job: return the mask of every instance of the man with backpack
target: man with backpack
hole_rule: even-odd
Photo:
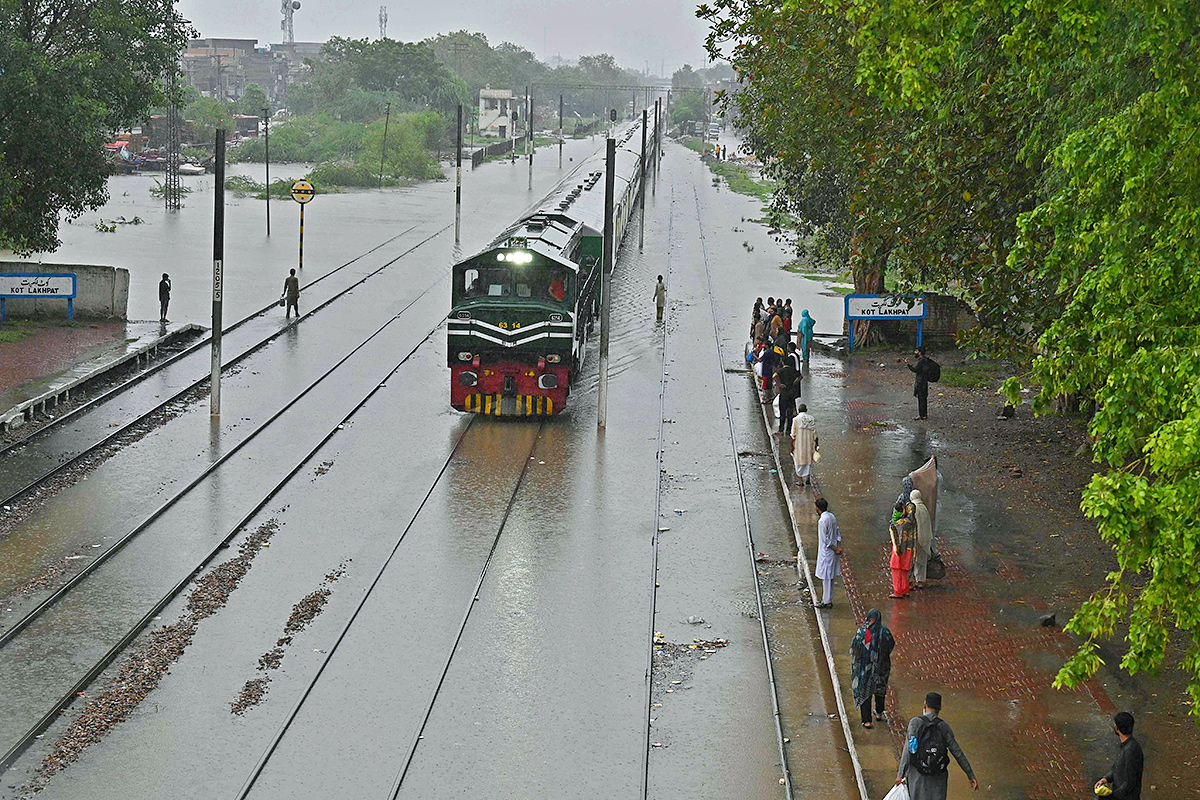
[[[907,781],[910,800],[946,800],[948,791],[948,766],[951,754],[967,775],[973,790],[978,790],[979,784],[967,759],[948,724],[939,718],[942,701],[941,694],[931,691],[926,696],[923,716],[913,718],[910,722],[898,769],[896,784]]]
[[[927,420],[928,383],[937,383],[940,378],[940,365],[925,355],[925,350],[923,346],[918,346],[913,353],[917,359],[916,363],[907,365],[908,369],[915,373],[914,388],[913,393],[918,402],[918,415],[917,420]]]

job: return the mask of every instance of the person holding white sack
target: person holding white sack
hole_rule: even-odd
[[[792,423],[791,434],[791,450],[794,463],[797,485],[804,485],[811,484],[812,465],[819,460],[819,438],[816,433],[815,418],[807,412],[807,405],[802,403],[798,407],[798,412]]]

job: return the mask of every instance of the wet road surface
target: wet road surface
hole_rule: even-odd
[[[736,460],[726,422],[692,184],[715,196],[706,170],[683,148],[671,147],[657,195],[647,208],[647,252],[626,245],[615,278],[608,430],[595,433],[595,356],[564,414],[545,424],[470,419],[445,408],[444,344],[412,325],[345,374],[344,398],[322,394],[309,416],[288,411],[286,432],[310,443],[337,408],[383,378],[394,354],[411,342],[416,353],[248,526],[277,517],[283,526],[220,613],[204,621],[189,649],[147,702],[50,785],[55,797],[91,796],[118,788],[128,797],[234,796],[325,658],[383,559],[401,539],[393,558],[265,768],[251,796],[384,796],[408,761],[400,795],[404,796],[546,796],[641,795],[661,797],[715,793],[781,797],[779,756],[753,590],[755,578],[737,495]],[[246,450],[245,463],[198,494],[205,499],[137,557],[77,625],[90,629],[98,608],[137,607],[146,559],[186,562],[196,546],[214,536],[303,448],[282,433]],[[785,601],[767,614],[785,710],[785,736],[815,746],[828,735],[828,695],[801,608]],[[295,604],[343,567],[321,614],[288,644],[262,703],[235,717],[228,707],[280,637]],[[668,642],[726,638],[730,645],[692,665],[692,677],[647,691],[651,615]],[[762,496],[750,506],[754,547],[788,556],[788,534],[780,522],[780,498],[743,464],[747,487]],[[672,312],[666,332],[664,471],[662,517],[655,519],[664,329],[653,324],[653,275],[670,270]],[[845,795],[844,769],[829,741],[820,771],[805,767],[796,796]],[[733,300],[717,303],[722,325],[739,332],[756,288],[716,263],[717,295],[738,283]],[[242,391],[262,390],[261,374],[286,375],[286,364],[301,365],[326,338],[305,333],[317,314],[266,367]],[[733,380],[735,425],[743,447],[766,447],[754,433],[750,389]],[[716,195],[707,231],[736,226],[746,199]],[[339,321],[395,313],[372,292],[356,292]],[[657,609],[651,607],[653,533],[662,532]],[[125,471],[163,451],[147,437]],[[435,306],[410,317],[436,321],[444,311],[444,291]],[[34,747],[13,774],[25,776],[43,750]],[[740,358],[741,334],[726,334],[725,353]],[[179,417],[207,434],[200,407]],[[475,601],[474,589],[493,542],[496,550]],[[799,279],[777,270],[766,278],[799,286]],[[164,624],[182,613],[179,600],[161,614]],[[647,710],[651,740],[664,746],[645,753]],[[497,529],[515,487],[512,514]],[[471,609],[452,660],[453,639]],[[191,450],[206,453],[201,436]]]

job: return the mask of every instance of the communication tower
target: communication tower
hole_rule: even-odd
[[[283,18],[281,22],[281,30],[283,30],[285,35],[285,43],[290,45],[295,43],[293,17],[295,11],[300,9],[301,3],[296,0],[282,0],[281,7]]]
[[[178,82],[177,73],[172,69],[164,82],[169,101],[166,111],[166,158],[163,189],[164,188],[165,209],[169,211],[178,211],[181,206],[181,194],[179,172],[179,163],[182,156],[180,122],[178,103]]]
[[[385,6],[380,6],[379,15],[379,37],[381,40],[386,38],[386,29],[388,20],[387,7]]]

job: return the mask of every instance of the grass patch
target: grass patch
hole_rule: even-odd
[[[997,372],[999,368],[995,365],[986,363],[971,363],[955,366],[942,366],[940,383],[949,387],[970,389],[985,388],[989,387],[998,379]]]
[[[33,320],[24,319],[10,320],[0,323],[0,343],[14,343],[22,341],[32,335],[37,329],[49,327],[82,327],[83,323],[77,321],[49,319],[39,319]]]

